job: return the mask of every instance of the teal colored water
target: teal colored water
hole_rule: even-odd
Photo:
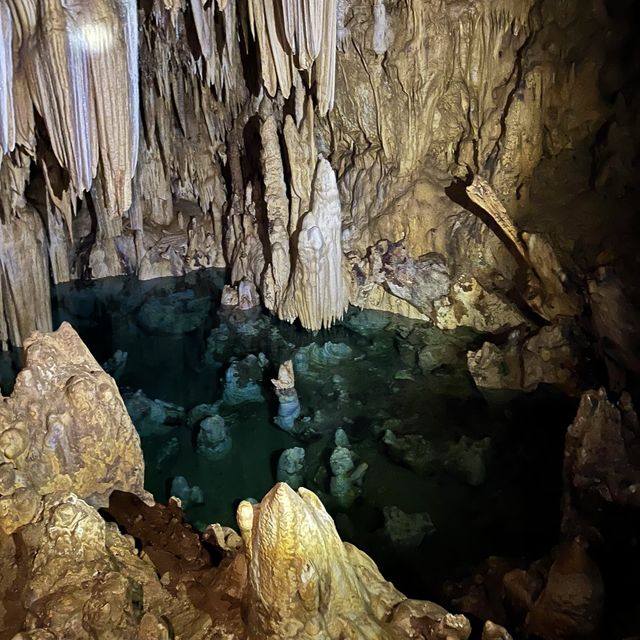
[[[167,500],[173,478],[182,476],[203,495],[185,510],[193,525],[201,528],[214,521],[234,526],[234,510],[241,498],[261,498],[275,482],[278,459],[283,450],[296,446],[305,448],[304,484],[319,494],[334,517],[342,536],[369,552],[389,578],[414,597],[433,596],[445,578],[450,578],[492,555],[535,557],[549,547],[557,531],[563,434],[576,405],[548,390],[489,404],[477,390],[466,368],[465,352],[483,339],[469,331],[445,333],[421,323],[382,313],[352,309],[336,327],[314,335],[255,310],[244,314],[219,307],[223,274],[212,269],[181,278],[144,282],[123,278],[58,286],[54,297],[55,323],[71,321],[100,363],[107,363],[117,351],[127,352],[108,363],[140,431],[145,458],[147,488],[161,501]],[[345,431],[354,464],[368,464],[356,500],[348,507],[331,495],[331,457],[337,428]],[[283,361],[292,358],[301,408],[297,436],[286,433],[273,424],[279,404],[270,381]],[[219,459],[213,461],[197,450],[199,424],[189,424],[189,411],[202,404],[224,419],[232,447]],[[241,364],[240,388],[224,388],[227,368],[251,355],[259,356],[263,366]],[[390,521],[393,506],[410,519]],[[431,522],[426,526],[417,525],[411,514],[420,514]],[[245,386],[251,370],[257,386]],[[224,402],[223,398],[239,400],[245,397],[256,401]]]

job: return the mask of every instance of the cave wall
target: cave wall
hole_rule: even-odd
[[[615,64],[610,34],[614,18],[601,0],[526,0],[465,2],[456,0],[332,0],[321,5],[291,0],[275,3],[190,0],[102,0],[95,2],[0,0],[0,25],[4,34],[0,62],[0,142],[4,154],[0,168],[0,343],[19,346],[33,329],[51,329],[49,283],[135,273],[142,280],[211,266],[227,268],[230,282],[260,293],[248,295],[285,319],[316,330],[340,317],[349,302],[431,320],[444,329],[462,325],[493,332],[525,322],[530,311],[545,317],[542,303],[532,309],[530,284],[521,285],[521,270],[537,272],[532,250],[505,239],[504,230],[552,232],[564,211],[544,216],[531,192],[541,168],[571,152],[588,158],[569,175],[550,172],[548,189],[560,191],[566,204],[574,194],[611,187],[611,122],[625,113],[612,99],[623,79],[601,73]],[[488,185],[495,206],[473,205],[465,189],[476,177]],[[554,238],[546,254],[562,248],[564,238]],[[574,268],[563,253],[557,268]]]

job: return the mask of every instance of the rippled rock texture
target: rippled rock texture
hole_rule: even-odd
[[[316,331],[340,318],[349,302],[429,319],[445,329],[465,325],[492,332],[519,325],[531,311],[538,320],[573,314],[581,307],[573,284],[583,270],[611,261],[593,241],[606,226],[609,194],[621,198],[606,247],[622,251],[615,241],[628,220],[625,193],[633,163],[634,117],[622,63],[628,19],[600,0],[407,1],[277,0],[273,2],[90,0],[0,0],[0,104],[0,274],[0,342],[19,346],[33,329],[50,330],[49,270],[55,283],[130,273],[142,279],[183,274],[204,267],[225,267],[243,305],[261,303],[280,317]]]
[[[53,334],[33,334],[25,343],[25,366],[18,376],[13,393],[8,398],[0,398],[0,526],[8,534],[37,518],[42,509],[43,497],[56,492],[71,492],[95,507],[106,506],[110,493],[116,489],[130,492],[146,499],[151,498],[143,489],[144,465],[139,437],[129,417],[115,382],[101,368],[71,326],[65,323]]]

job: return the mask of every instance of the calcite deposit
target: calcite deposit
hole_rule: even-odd
[[[633,137],[628,97],[612,104],[611,96],[624,88],[624,74],[615,67],[620,45],[607,39],[608,29],[623,28],[619,13],[597,0],[556,3],[522,0],[447,2],[412,0],[408,3],[292,0],[237,2],[101,0],[97,2],[3,0],[0,4],[0,146],[3,154],[0,172],[0,342],[19,346],[33,329],[50,330],[49,270],[55,283],[131,273],[141,279],[182,274],[204,267],[225,267],[242,309],[260,303],[282,318],[315,330],[339,320],[349,302],[431,320],[444,329],[464,325],[491,332],[521,325],[530,311],[536,321],[574,315],[581,309],[577,248],[589,247],[586,268],[596,267],[589,225],[577,224],[589,189],[596,204],[586,212],[595,221],[608,219],[599,195],[625,193],[611,175],[625,176],[633,156],[623,143]],[[587,161],[554,173],[549,167],[574,153]],[[539,187],[541,173],[560,197],[550,207]],[[621,203],[616,230],[624,230],[627,200]]]
[[[408,600],[384,580],[369,557],[339,539],[333,522],[314,493],[280,484],[258,505],[242,502],[237,516],[242,538],[213,523],[202,540],[182,521],[177,502],[154,508],[144,488],[142,452],[127,407],[147,439],[186,423],[200,458],[213,464],[228,455],[233,442],[219,411],[252,402],[288,433],[312,439],[327,428],[323,406],[303,414],[292,369],[305,392],[315,384],[321,400],[361,410],[341,370],[354,354],[341,336],[300,346],[272,330],[262,311],[318,336],[341,320],[351,305],[419,319],[435,330],[468,330],[468,340],[430,345],[419,331],[396,345],[404,362],[388,382],[394,394],[420,370],[432,380],[464,362],[466,390],[515,394],[549,391],[582,400],[566,436],[560,552],[512,581],[520,630],[546,639],[598,636],[601,624],[601,578],[592,557],[614,557],[619,537],[635,541],[639,490],[638,420],[632,405],[638,379],[638,167],[637,2],[623,0],[0,0],[0,349],[25,362],[10,397],[0,397],[0,624],[19,639],[74,638],[467,638],[470,622],[430,603]],[[211,315],[219,300],[185,289],[128,307],[131,320],[153,337],[208,339],[208,367],[225,362],[221,405],[180,406],[128,389],[126,409],[113,379],[101,369],[69,324],[54,329],[53,285],[118,277],[144,281],[209,269],[218,269],[224,282],[219,325]],[[472,439],[455,428],[438,442],[412,430],[404,411],[373,419],[381,450],[405,472],[426,476],[439,466],[476,488],[485,482],[495,443],[498,463],[517,464],[480,427]],[[367,464],[342,435],[323,462],[328,500],[348,508],[359,501]],[[295,486],[305,481],[302,449],[287,445],[279,474]],[[153,469],[169,466],[185,444],[173,433],[153,456]],[[187,544],[195,564],[174,563],[177,550],[159,542],[163,527]],[[99,513],[115,490],[141,501],[105,518]],[[201,500],[196,487],[179,475],[170,477],[186,505]],[[127,359],[111,344],[109,370],[126,382]],[[485,626],[484,639],[509,638],[507,619]],[[268,337],[278,344],[267,360],[258,343]],[[510,407],[496,407],[496,424],[509,421]],[[236,354],[235,340],[250,342],[253,350]],[[148,517],[157,535],[149,537],[143,524]],[[85,315],[98,324],[96,308]]]
[[[26,341],[25,366],[10,397],[2,399],[2,485],[0,489],[0,606],[0,625],[6,637],[17,640],[108,637],[164,639],[267,638],[384,638],[467,639],[471,628],[465,617],[452,615],[433,603],[408,600],[381,576],[373,560],[356,548],[341,541],[334,524],[318,497],[302,487],[297,494],[286,484],[277,484],[257,506],[245,501],[238,507],[238,525],[242,538],[217,524],[209,526],[202,537],[185,523],[177,500],[170,499],[168,507],[151,503],[142,486],[143,465],[138,438],[113,380],[101,370],[73,329],[65,323],[55,334],[35,334]],[[171,487],[183,500],[197,500],[197,489],[178,476]],[[205,404],[190,413],[192,422],[211,412]]]
[[[43,507],[43,499],[51,493],[72,492],[79,498],[96,507],[106,506],[110,493],[114,490],[128,491],[145,499],[150,499],[143,486],[144,466],[139,437],[129,417],[115,382],[101,368],[71,326],[65,323],[53,334],[33,334],[25,343],[25,366],[18,376],[12,396],[0,398],[0,526],[8,534],[39,517]]]

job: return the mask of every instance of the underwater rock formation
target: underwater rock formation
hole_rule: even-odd
[[[177,425],[183,424],[185,420],[185,412],[183,407],[157,399],[153,400],[147,397],[141,389],[133,393],[125,393],[124,400],[126,409],[136,427],[137,432],[143,437],[158,435],[166,435]]]
[[[232,440],[223,418],[218,415],[205,417],[200,423],[197,438],[197,452],[210,460],[218,460],[225,456],[231,448],[232,444]]]
[[[266,364],[266,357],[261,352],[258,356],[251,354],[239,361],[233,362],[228,368],[224,376],[224,382],[223,403],[229,405],[236,405],[244,403],[257,402],[263,402],[264,398],[261,387],[261,383],[263,375],[263,370]]]
[[[332,475],[330,481],[330,493],[340,508],[345,509],[349,508],[360,494],[364,476],[368,469],[368,465],[364,461],[356,466],[354,453],[349,449],[343,446],[337,445],[331,454],[329,462]]]
[[[450,446],[445,458],[444,463],[445,467],[452,470],[471,486],[480,486],[485,482],[487,473],[487,468],[491,455],[491,438],[487,437],[475,441],[466,436],[462,436],[459,441]]]
[[[202,490],[199,486],[190,486],[187,480],[182,476],[176,476],[172,481],[169,493],[170,497],[174,497],[179,498],[183,509],[187,509],[191,506],[201,504],[204,502]]]
[[[129,491],[146,500],[151,496],[143,489],[144,465],[139,437],[127,413],[115,382],[100,367],[71,326],[64,322],[56,332],[49,334],[35,333],[25,344],[25,367],[18,375],[12,395],[0,399],[0,526],[7,534],[34,520],[41,513],[43,497],[56,492],[73,491],[79,498],[97,507],[106,506],[110,492],[117,490]]]
[[[117,382],[122,375],[126,367],[128,357],[128,353],[121,350],[116,350],[111,358],[104,363],[103,363],[102,367],[106,373],[112,376]]]
[[[436,530],[428,513],[420,513],[408,514],[404,512],[396,506],[391,506],[383,508],[384,524],[384,532],[385,536],[393,546],[397,546],[401,548],[416,548],[421,544],[425,537],[433,534]]]
[[[437,454],[432,445],[421,435],[415,434],[397,435],[390,429],[386,429],[383,436],[382,440],[388,450],[390,458],[395,462],[400,463],[405,465],[417,473],[425,473],[429,471],[438,458]]]
[[[304,481],[305,450],[301,447],[295,447],[283,451],[278,461],[276,477],[278,482],[285,482],[295,490],[301,487]]]
[[[293,362],[289,360],[279,366],[278,378],[271,380],[278,398],[278,415],[275,419],[275,423],[284,431],[291,432],[295,430],[295,422],[299,416],[301,410],[297,392],[295,388],[295,378],[293,366]]]
[[[173,334],[180,335],[187,333],[202,325],[209,312],[211,305],[211,301],[205,298],[197,298],[192,290],[175,292],[164,298],[154,297],[144,302],[137,315],[137,320],[144,329],[151,335]]]

